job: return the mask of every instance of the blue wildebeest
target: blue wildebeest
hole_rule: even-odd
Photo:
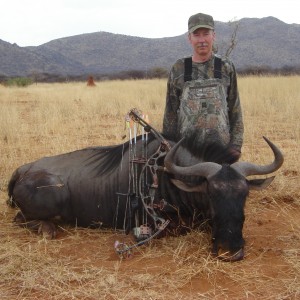
[[[148,167],[143,169],[139,163],[134,164],[130,161],[131,143],[129,142],[119,145],[103,147],[93,147],[51,157],[46,157],[19,167],[13,174],[8,185],[9,204],[20,209],[15,218],[16,222],[37,230],[53,238],[56,234],[56,227],[52,220],[58,217],[66,222],[85,227],[99,226],[131,230],[133,221],[138,213],[139,224],[145,223],[143,205],[147,194],[147,210],[153,218],[146,219],[147,225],[152,226],[151,220],[169,220],[168,230],[178,233],[177,229],[199,224],[206,219],[210,220],[212,231],[213,253],[226,261],[235,261],[244,258],[244,241],[242,232],[244,221],[244,205],[250,189],[261,189],[269,185],[275,177],[249,180],[245,177],[252,175],[266,175],[278,170],[283,162],[283,155],[274,144],[265,138],[274,155],[274,160],[271,164],[263,166],[245,162],[236,162],[232,164],[217,162],[226,160],[226,149],[218,149],[218,147],[200,147],[198,155],[192,154],[189,150],[189,142],[178,142],[168,151],[163,148],[152,160],[153,156],[162,145],[161,141],[151,138],[146,142],[140,138],[136,142],[134,150],[136,157],[143,157],[148,153]],[[142,184],[135,184],[136,176],[140,178],[143,172]]]

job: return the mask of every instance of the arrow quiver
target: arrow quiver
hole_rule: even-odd
[[[160,133],[149,124],[148,117],[143,115],[142,112],[134,108],[129,111],[125,118],[126,123],[126,127],[129,131],[130,163],[130,191],[128,195],[130,203],[127,215],[127,225],[125,230],[127,234],[132,229],[137,242],[136,244],[130,247],[120,243],[116,243],[115,249],[118,254],[122,256],[125,252],[129,253],[132,248],[137,247],[147,242],[164,230],[170,221],[160,217],[160,210],[168,203],[162,198],[159,203],[155,202],[159,185],[158,172],[162,172],[165,168],[158,163],[162,161],[166,154],[171,148],[169,144]],[[160,145],[155,153],[148,157],[148,134],[151,133],[156,139],[160,141]],[[141,126],[141,133],[142,144],[141,149],[137,149],[137,140],[138,126]],[[141,156],[138,158],[138,152]]]

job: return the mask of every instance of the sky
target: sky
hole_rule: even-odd
[[[244,18],[260,18],[272,16],[288,24],[300,24],[300,17],[298,5],[299,0],[287,0],[281,1],[269,0],[152,0],[0,0],[0,39],[7,42],[21,46],[37,46],[55,39],[87,33],[103,31],[141,37],[156,38],[177,36],[187,32],[187,22],[189,17],[194,14],[200,12],[212,15],[216,21],[227,22]]]

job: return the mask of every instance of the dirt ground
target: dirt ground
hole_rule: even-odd
[[[298,207],[294,206],[294,197],[282,197],[275,199],[268,195],[262,196],[257,193],[251,196],[247,203],[244,233],[246,241],[246,257],[242,262],[226,263],[217,260],[210,255],[210,237],[208,233],[194,232],[182,237],[168,237],[152,241],[150,245],[143,246],[133,251],[132,257],[123,260],[115,253],[113,245],[117,239],[130,245],[133,239],[120,233],[76,228],[65,226],[60,228],[56,240],[46,240],[22,228],[16,227],[11,221],[15,212],[4,205],[5,194],[1,191],[1,231],[0,238],[2,245],[0,261],[5,263],[2,268],[0,299],[170,299],[299,299],[299,249],[300,244],[299,229],[300,212]]]

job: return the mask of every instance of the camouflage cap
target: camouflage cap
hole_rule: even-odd
[[[206,28],[214,30],[214,21],[212,16],[200,13],[193,15],[189,18],[188,23],[188,30],[190,34],[199,28]]]

